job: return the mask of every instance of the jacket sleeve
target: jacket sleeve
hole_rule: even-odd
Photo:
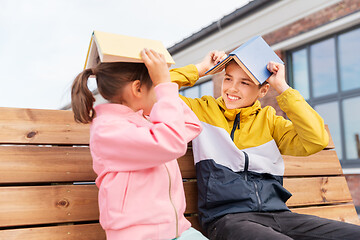
[[[150,115],[150,119],[153,124],[146,126],[138,126],[126,121],[108,124],[101,124],[93,129],[93,138],[92,142],[94,151],[92,153],[97,154],[105,166],[110,171],[131,171],[150,168],[175,159],[185,154],[187,147],[187,143],[199,134],[201,130],[201,126],[199,121],[195,115],[179,98],[177,86],[173,83],[164,83],[155,87],[155,89],[158,100],[154,105]],[[115,123],[120,126],[114,127]]]
[[[184,67],[178,68],[177,68],[170,70],[170,73],[171,81],[176,83],[177,85],[178,83],[179,90],[181,87],[188,86],[193,86],[199,78],[198,70],[197,69],[195,65],[191,64]]]
[[[326,147],[329,141],[329,137],[325,129],[324,122],[320,116],[304,99],[299,92],[291,88],[288,89],[276,98],[280,107],[287,115],[290,121],[278,116],[274,116],[274,131],[273,136],[282,155],[305,156],[313,154],[321,150]]]
[[[171,81],[177,84],[179,88],[187,86],[192,87],[196,82],[199,78],[199,77],[198,71],[195,65],[191,64],[184,67],[170,70],[170,73]],[[198,98],[197,100],[180,95],[180,97],[186,104],[192,110],[197,114],[197,110],[198,108],[194,106],[198,105]]]

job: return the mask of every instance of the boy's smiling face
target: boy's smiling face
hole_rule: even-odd
[[[224,100],[225,104],[228,109],[235,109],[247,107],[251,106],[259,98],[265,96],[269,88],[268,84],[263,85],[261,88],[253,82],[245,72],[241,68],[236,62],[232,61],[225,67],[225,76],[222,85],[222,96]]]

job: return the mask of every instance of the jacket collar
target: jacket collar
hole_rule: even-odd
[[[135,115],[142,116],[143,114],[143,110],[138,110],[140,111],[135,112],[130,108],[124,105],[120,104],[108,103],[103,103],[105,104],[100,104],[94,107],[95,111],[97,115],[114,115],[118,114],[125,115]]]
[[[238,113],[240,113],[240,119],[245,119],[250,116],[258,113],[261,109],[261,105],[260,101],[256,100],[254,104],[251,106],[245,108],[233,109],[227,109],[225,105],[225,103],[222,97],[220,97],[215,100],[224,113],[225,116],[228,120],[233,121]]]

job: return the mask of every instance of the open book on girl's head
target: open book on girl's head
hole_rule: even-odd
[[[281,63],[283,64],[283,62],[276,54],[271,48],[264,40],[261,36],[256,36],[249,40],[233,51],[222,61],[205,73],[208,74],[213,74],[218,72],[224,69],[225,65],[233,59],[248,75],[257,85],[265,82],[272,74],[267,70],[267,64],[271,61]]]
[[[97,31],[94,31],[92,35],[84,68],[87,69],[96,66],[100,62],[143,62],[141,58],[140,53],[144,48],[152,49],[157,52],[163,54],[169,66],[175,63],[170,54],[164,46],[161,41],[128,36],[116,34]]]

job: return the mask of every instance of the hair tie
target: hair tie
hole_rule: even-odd
[[[96,75],[97,73],[96,69],[95,68],[91,68],[92,75]]]

